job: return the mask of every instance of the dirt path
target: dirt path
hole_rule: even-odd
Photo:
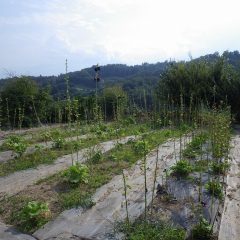
[[[74,236],[79,238],[75,239],[87,238],[96,239],[111,239],[105,234],[112,231],[115,220],[122,220],[126,217],[125,204],[123,194],[124,193],[122,176],[118,175],[112,179],[109,183],[99,188],[93,197],[93,201],[97,204],[90,209],[85,211],[81,208],[64,211],[59,217],[45,225],[44,227],[35,232],[33,236],[40,240],[69,239]],[[128,203],[129,215],[131,219],[134,219],[140,215],[144,210],[144,182],[143,171],[141,167],[143,161],[138,161],[137,164],[130,169],[125,171],[127,179],[127,184],[131,186],[131,189],[128,189]],[[164,175],[164,169],[167,169],[175,163],[174,150],[174,141],[169,141],[159,147],[159,162],[158,177],[157,181],[161,182]],[[150,204],[152,193],[154,169],[156,158],[156,149],[147,156],[147,202]],[[176,142],[176,152],[179,153],[179,142]],[[64,236],[68,236],[68,238],[64,238]],[[178,153],[176,158],[179,158]]]
[[[37,151],[36,150],[35,146],[37,145],[45,149],[49,148],[48,149],[52,148],[54,142],[53,141],[49,141],[47,142],[43,142],[34,144],[28,147],[25,153],[25,154],[29,154],[35,152],[33,151]],[[13,151],[9,150],[9,151],[0,152],[0,163],[3,162],[5,162],[14,158],[16,155]],[[71,137],[65,138],[65,140],[66,142],[75,141],[79,139],[85,139],[89,137],[91,135],[87,134],[85,135],[83,135]]]
[[[238,134],[233,138],[232,143],[232,149],[230,153],[230,157],[232,158],[230,170],[227,177],[227,183],[226,196],[224,204],[224,207],[219,234],[219,240],[227,240],[225,239],[234,240],[240,240],[240,135]]]
[[[53,164],[49,165],[41,165],[36,168],[22,171],[16,172],[5,177],[0,177],[0,199],[6,195],[11,196],[26,188],[26,187],[35,183],[40,179],[45,178],[58,172],[65,169],[72,164],[72,160],[77,162],[77,153],[74,153],[73,156],[71,154],[58,158]],[[80,162],[84,162],[86,159],[86,153],[91,149],[96,149],[96,147],[103,152],[108,151],[114,147],[117,142],[122,143],[126,143],[130,138],[134,138],[134,136],[127,136],[129,137],[122,138],[118,140],[113,140],[101,143],[90,148],[84,149],[78,152],[79,160]]]

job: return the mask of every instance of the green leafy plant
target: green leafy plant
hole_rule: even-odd
[[[220,163],[214,162],[212,162],[210,167],[212,172],[214,173],[212,174],[225,174],[228,169],[229,169],[230,165],[227,161],[223,161],[225,162],[218,162]]]
[[[76,164],[69,167],[64,173],[65,179],[66,177],[67,182],[74,184],[82,183],[86,183],[88,182],[89,174],[89,170],[87,166],[83,164],[76,163]]]
[[[192,166],[190,165],[188,161],[184,160],[179,160],[181,161],[178,161],[175,165],[171,167],[172,173],[174,175],[180,177],[186,177],[190,174],[192,170]]]
[[[109,157],[111,161],[117,161],[117,158],[115,154],[111,154],[110,157]]]
[[[50,218],[51,217],[51,213],[50,211],[47,203],[43,203],[38,201],[31,201],[26,204],[20,212],[18,216],[17,216],[19,219],[20,228],[24,231],[32,231],[40,227],[46,223]]]
[[[137,141],[133,144],[133,148],[136,153],[141,155],[145,155],[147,154],[149,150],[149,146],[147,141],[143,140],[139,140]]]
[[[103,159],[103,155],[101,151],[99,150],[95,152],[91,159],[91,162],[94,163],[98,163]]]
[[[212,236],[212,228],[211,226],[206,219],[201,216],[200,219],[199,223],[193,227],[191,234],[191,239],[194,240],[210,240]]]
[[[60,149],[64,147],[65,142],[66,142],[64,138],[60,137],[57,137],[53,139],[53,144],[54,148],[56,148]]]
[[[212,180],[214,181],[210,181],[206,184],[206,188],[209,193],[220,199],[222,199],[223,195],[222,188],[221,184],[219,182]]]
[[[16,153],[18,157],[21,157],[26,150],[27,148],[27,144],[23,138],[22,137],[13,135],[14,136],[10,136],[6,141],[6,143],[7,147]]]
[[[187,158],[194,158],[201,153],[201,150],[202,146],[206,141],[208,137],[206,133],[202,133],[194,137],[192,141],[188,144],[186,148],[183,152],[183,156]]]

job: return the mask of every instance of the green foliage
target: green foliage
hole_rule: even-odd
[[[53,147],[59,149],[63,148],[65,143],[66,143],[65,139],[63,137],[56,135],[58,136],[54,136],[53,139]]]
[[[2,163],[0,163],[0,176],[5,176],[16,171],[19,171],[27,169],[36,167],[41,164],[51,164],[57,157],[62,152],[56,153],[55,151],[48,149],[44,149],[40,151],[35,151],[34,153],[28,154],[23,155],[21,158],[12,159],[6,162]]]
[[[74,165],[69,167],[64,173],[64,177],[65,177],[67,182],[74,184],[82,183],[86,183],[88,182],[89,174],[89,170],[87,166],[82,164],[77,163]]]
[[[200,154],[202,149],[201,148],[202,146],[206,141],[208,137],[206,133],[201,133],[201,134],[194,136],[194,137],[190,143],[188,144],[186,148],[183,152],[183,156],[187,158],[194,158]]]
[[[182,160],[178,161],[175,165],[171,167],[172,173],[174,175],[178,177],[187,177],[191,172],[193,168],[192,167],[187,160]]]
[[[210,181],[206,184],[206,188],[209,193],[220,199],[222,199],[223,195],[222,188],[221,184],[219,182],[212,180],[214,181]]]
[[[194,240],[210,240],[212,237],[212,228],[208,221],[201,216],[198,224],[194,226],[191,232],[191,239]]]
[[[222,174],[226,174],[227,170],[229,169],[230,165],[227,161],[221,162],[219,162],[219,163],[214,161],[212,162],[210,167],[212,172],[214,173],[212,174],[218,174],[218,175]]]
[[[98,152],[97,150],[91,158],[91,162],[94,163],[98,163],[103,159],[103,155],[101,151],[99,150]]]
[[[19,228],[25,232],[27,232],[32,231],[37,229],[43,225],[50,219],[51,215],[50,211],[47,204],[45,203],[40,202],[36,201],[31,201],[26,204],[17,216],[17,217],[19,221]]]
[[[95,203],[92,198],[92,195],[84,191],[82,194],[79,189],[80,188],[74,188],[69,191],[68,194],[61,194],[60,197],[60,201],[63,208],[64,209],[69,209],[71,208],[80,206],[85,209],[88,209],[95,205]]]
[[[168,224],[159,222],[153,223],[148,222],[146,223],[140,221],[136,221],[135,223],[129,225],[123,224],[125,225],[120,226],[120,230],[125,233],[125,239],[128,240],[180,240],[184,240],[185,238],[185,232],[184,230],[180,228],[174,227]]]
[[[123,125],[127,126],[131,125],[136,124],[136,121],[134,117],[133,116],[129,116],[131,117],[128,117],[122,121]]]
[[[211,126],[210,131],[210,137],[211,141],[212,153],[213,157],[216,159],[222,160],[223,158],[227,159],[230,147],[230,141],[231,135],[230,133],[231,115],[229,108],[222,108],[218,109],[213,109],[213,112],[208,114],[207,118],[210,123]]]
[[[149,145],[147,141],[143,140],[139,140],[137,141],[133,144],[133,148],[135,152],[139,154],[144,156],[145,155],[149,152]]]
[[[35,81],[34,81],[28,77],[23,76],[19,78],[13,78],[7,82],[2,91],[3,106],[5,109],[8,108],[8,114],[5,113],[6,115],[3,120],[5,127],[10,120],[10,124],[12,127],[29,126],[34,125],[39,123],[37,118],[43,119],[47,109],[49,101],[51,101],[51,98],[47,89],[43,89],[39,90],[39,88]],[[34,108],[37,109],[37,117]],[[8,101],[5,100],[8,99]]]
[[[158,93],[162,100],[164,101],[170,97],[176,105],[180,106],[181,99],[178,97],[182,94],[185,106],[190,106],[190,102],[193,107],[199,104],[199,99],[209,106],[220,105],[222,101],[226,102],[226,95],[227,97],[227,102],[231,105],[235,112],[239,112],[239,96],[240,79],[238,74],[234,68],[230,65],[225,55],[221,56],[217,55],[214,56],[214,61],[209,61],[209,59],[203,60],[194,60],[187,62],[172,63],[171,67],[167,69],[167,71],[162,74],[159,83]]]
[[[27,145],[25,140],[20,136],[16,136],[15,135],[8,137],[8,138],[5,143],[7,147],[15,152],[18,156],[19,157],[21,157],[26,150],[27,149]]]

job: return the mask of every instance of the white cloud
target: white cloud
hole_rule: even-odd
[[[15,50],[20,54],[24,54],[18,49],[22,43],[27,55],[34,50],[35,61],[44,64],[45,58],[52,60],[53,56],[47,54],[55,54],[55,59],[59,62],[58,58],[73,57],[75,60],[77,55],[83,67],[91,61],[98,62],[123,62],[133,64],[147,61],[152,62],[173,58],[180,59],[187,58],[190,51],[194,57],[219,50],[239,48],[240,35],[238,31],[240,20],[239,8],[240,4],[238,0],[168,0],[118,0],[44,0],[38,3],[29,0],[25,0],[19,13],[14,16],[4,14],[0,19],[0,28],[5,32],[5,36],[1,41],[5,41],[0,47],[8,45],[7,39],[11,38],[13,46],[15,41]],[[14,37],[17,32],[18,38]],[[17,0],[12,1],[19,4]]]

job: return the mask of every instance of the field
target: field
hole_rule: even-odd
[[[237,148],[239,144],[237,132],[232,136],[230,115],[228,109],[201,109],[188,115],[179,109],[175,114],[169,114],[158,124],[148,116],[139,118],[131,117],[111,122],[83,123],[78,122],[24,130],[2,132],[0,159],[0,221],[0,239],[7,239],[141,239],[225,239],[226,235],[237,236],[239,203],[235,206],[232,201],[238,201],[239,193],[239,165]],[[231,231],[228,227],[231,222]]]

